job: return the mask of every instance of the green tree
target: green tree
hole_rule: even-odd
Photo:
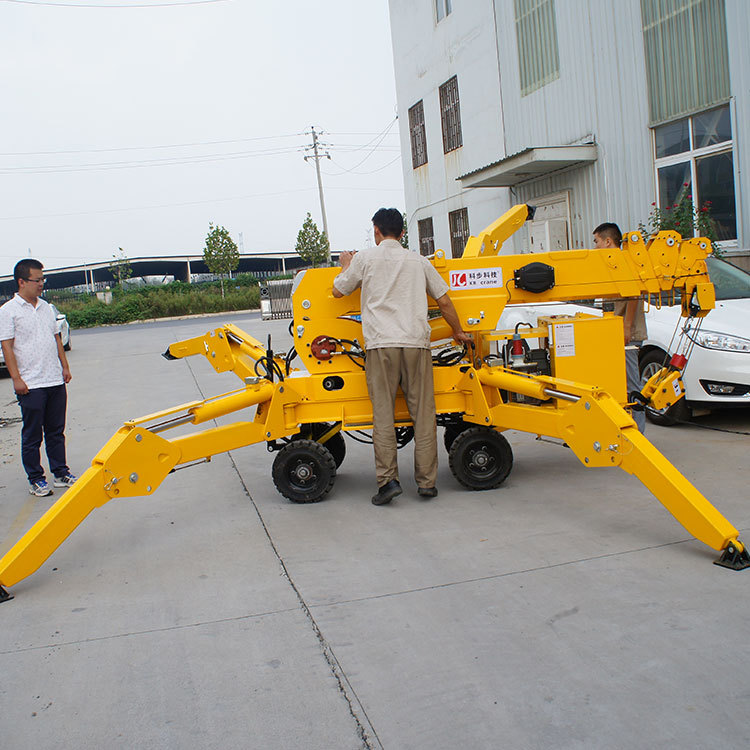
[[[310,264],[314,267],[321,264],[325,264],[329,258],[329,242],[327,236],[320,231],[308,212],[305,220],[300,231],[298,232],[295,250],[305,262]]]
[[[403,213],[403,233],[402,237],[400,241],[402,246],[407,249],[409,249],[409,241],[407,224],[406,219],[406,213]]]
[[[211,273],[220,275],[222,299],[225,295],[224,288],[224,276],[230,273],[238,267],[240,258],[238,248],[226,229],[222,226],[214,226],[209,222],[209,232],[206,238],[203,254],[204,260]]]
[[[111,274],[116,281],[118,286],[122,287],[124,281],[132,276],[132,271],[130,263],[122,247],[118,247],[119,254],[113,254],[113,260],[108,267]]]

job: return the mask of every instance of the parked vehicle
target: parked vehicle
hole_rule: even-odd
[[[676,306],[651,307],[646,314],[648,334],[640,353],[640,366],[642,381],[646,381],[672,353],[678,337],[673,335],[679,326],[687,326],[686,334],[694,344],[688,363],[683,373],[686,397],[664,412],[647,411],[648,418],[654,423],[666,425],[689,419],[695,412],[725,407],[750,406],[750,277],[750,273],[720,258],[709,257],[707,261],[709,273],[716,292],[716,307],[702,320],[687,321],[680,318],[680,308]]]
[[[66,315],[59,311],[54,304],[49,303],[57,322],[57,332],[61,335],[63,346],[65,351],[69,351],[71,348],[71,338],[70,327]],[[0,349],[0,372],[7,372],[1,347]]]

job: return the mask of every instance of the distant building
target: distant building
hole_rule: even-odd
[[[590,247],[592,228],[604,221],[615,221],[626,231],[646,221],[655,204],[671,206],[688,190],[700,207],[709,201],[727,254],[750,254],[750,201],[740,199],[750,191],[750,2],[743,0],[389,0],[410,243],[425,255],[440,247],[459,255],[468,236],[481,230],[514,203],[529,203],[539,207],[534,221],[508,243],[506,253]]]

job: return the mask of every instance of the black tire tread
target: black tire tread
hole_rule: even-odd
[[[449,453],[449,466],[456,479],[466,488],[476,491],[493,489],[501,485],[510,473],[513,462],[513,455],[511,447],[507,440],[502,434],[491,428],[476,426],[462,431],[454,440]],[[482,442],[490,442],[499,454],[500,464],[496,472],[486,477],[478,477],[472,474],[465,464],[466,455],[471,446]]]
[[[290,442],[281,449],[273,462],[272,473],[273,482],[280,494],[295,503],[311,503],[320,502],[330,491],[333,486],[336,475],[336,464],[331,452],[322,444],[315,441],[301,438]],[[287,475],[291,462],[301,455],[306,455],[318,464],[321,474],[320,481],[308,492],[302,493],[295,489]]]

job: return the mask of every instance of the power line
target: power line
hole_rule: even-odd
[[[161,144],[150,146],[134,146],[114,147],[98,149],[63,150],[19,152],[0,152],[0,156],[29,156],[46,155],[100,153],[139,150],[178,148],[209,145],[217,145],[279,139],[303,136],[302,132],[238,139],[233,139],[171,144]]]
[[[114,3],[100,4],[84,3],[54,2],[50,0],[3,0],[6,2],[20,4],[55,7],[81,8],[94,9],[121,9],[167,7],[198,5],[228,2],[233,0],[180,0],[176,2],[144,3],[145,4],[127,3]]]
[[[253,151],[233,152],[226,154],[214,154],[134,161],[94,163],[90,164],[77,164],[30,166],[0,168],[0,174],[43,174],[94,171],[108,171],[118,169],[122,169],[193,164],[249,158],[260,156],[275,156],[299,152],[301,147],[288,147]]]
[[[380,147],[384,139],[390,130],[397,121],[397,117],[394,118],[381,133],[370,141],[368,145],[374,144],[368,153],[356,164],[352,167],[347,169],[338,164],[335,165],[342,169],[341,174],[354,172],[360,166],[374,153],[376,149]],[[364,172],[361,174],[369,174],[374,172]],[[398,159],[400,155],[400,148],[399,150],[399,156],[395,157]]]
[[[189,206],[228,202],[239,200],[246,200],[265,197],[272,197],[314,191],[314,187],[290,190],[215,198],[166,204],[159,204],[143,206],[136,206],[86,211],[65,212],[15,216],[0,216],[0,221],[18,221],[106,214],[188,207]],[[401,188],[361,187],[333,186],[328,190],[344,190],[348,192],[358,191],[367,192],[402,192]],[[14,256],[1,256],[0,257],[16,257]]]
[[[332,159],[332,163],[341,168],[342,168],[342,172],[336,173],[324,173],[330,176],[339,176],[343,174],[348,173],[359,175],[367,175],[376,173],[381,171],[393,164],[401,158],[400,152],[394,159],[382,166],[373,170],[359,171],[355,171],[352,169],[343,169],[336,161]]]

